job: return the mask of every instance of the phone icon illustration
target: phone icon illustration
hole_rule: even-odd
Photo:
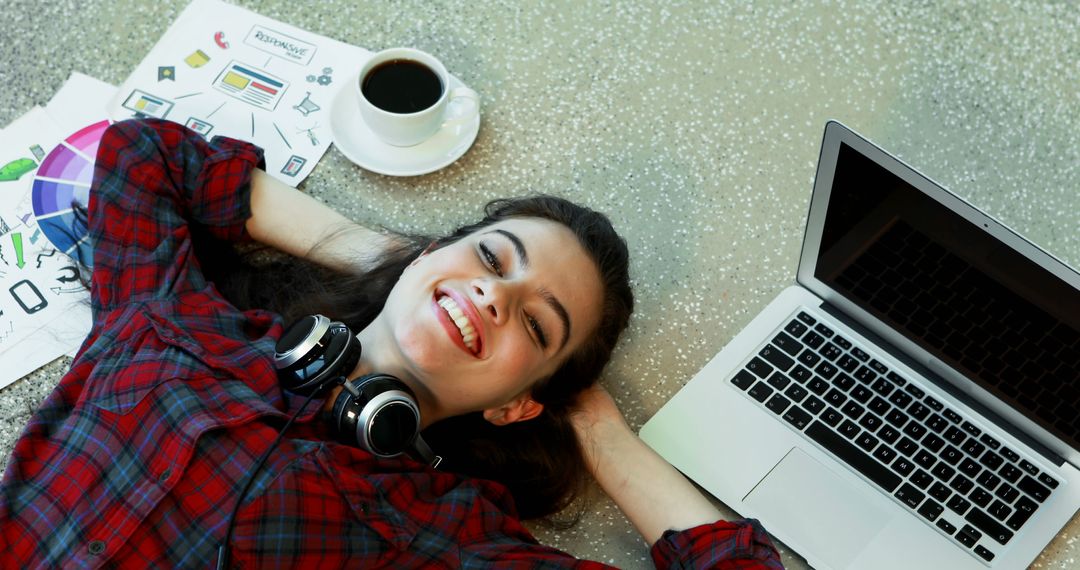
[[[28,280],[23,279],[9,288],[9,292],[22,309],[28,314],[33,314],[43,309],[48,306],[48,302],[34,284]]]

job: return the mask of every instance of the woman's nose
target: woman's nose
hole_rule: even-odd
[[[470,288],[474,303],[480,311],[488,313],[495,325],[502,324],[509,315],[508,305],[510,294],[509,288],[500,281],[488,279],[477,279],[471,283]]]

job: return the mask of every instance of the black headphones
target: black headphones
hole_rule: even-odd
[[[369,374],[349,381],[346,377],[357,367],[362,351],[361,343],[347,325],[320,315],[311,315],[302,318],[290,325],[275,346],[275,362],[280,382],[285,390],[303,395],[309,395],[329,389],[340,383],[344,388],[335,400],[330,419],[334,433],[342,443],[363,449],[379,457],[393,457],[407,451],[415,452],[427,463],[436,467],[440,459],[433,455],[419,434],[420,411],[413,393],[401,380],[386,374]]]

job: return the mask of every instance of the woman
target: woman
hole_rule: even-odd
[[[519,498],[528,496],[529,475],[490,458],[498,447],[516,447],[514,426],[568,424],[571,447],[652,545],[657,565],[778,566],[776,552],[753,522],[729,523],[690,484],[633,436],[606,393],[591,387],[630,311],[624,260],[596,259],[595,235],[507,203],[491,210],[492,218],[414,254],[400,254],[408,241],[366,230],[259,171],[260,150],[231,138],[208,142],[182,126],[160,121],[130,121],[111,126],[101,143],[90,207],[90,230],[95,245],[92,296],[94,326],[63,380],[34,416],[13,452],[0,494],[3,564],[21,568],[58,566],[213,567],[243,485],[252,479],[233,523],[230,564],[239,567],[336,567],[591,566],[537,543],[522,526],[508,487],[486,478],[505,475]],[[383,294],[375,281],[353,291],[377,311],[352,321],[365,350],[351,377],[375,370],[399,376],[416,395],[428,434],[454,467],[436,471],[407,457],[383,459],[336,442],[316,405],[302,412],[259,469],[254,467],[303,399],[280,389],[271,356],[284,325],[280,314],[260,309],[238,310],[207,277],[221,269],[210,255],[206,273],[195,251],[215,241],[235,242],[250,238],[309,261],[353,273],[398,274]],[[542,496],[562,507],[574,486],[556,487]],[[547,514],[552,507],[526,501],[529,517]],[[473,429],[462,446],[449,447],[456,432]],[[522,445],[544,441],[521,430]],[[397,259],[398,269],[388,269],[384,259]],[[243,305],[242,285],[232,295]]]

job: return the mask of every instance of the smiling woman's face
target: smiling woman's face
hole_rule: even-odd
[[[552,374],[596,329],[603,293],[598,270],[569,228],[540,218],[515,218],[499,222],[422,256],[404,272],[375,321],[362,334],[365,357],[371,356],[378,370],[400,374],[416,391],[429,421],[478,410],[491,410],[527,396],[533,383]]]

